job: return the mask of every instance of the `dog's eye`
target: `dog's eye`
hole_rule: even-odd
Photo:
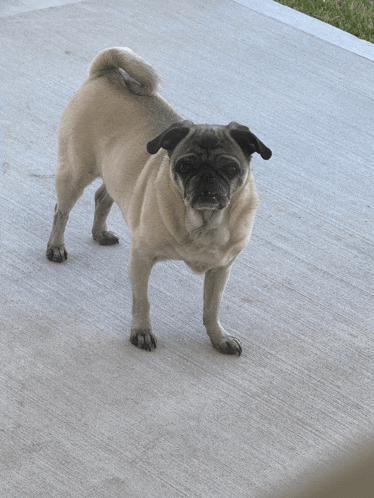
[[[186,174],[190,172],[195,169],[193,164],[191,163],[186,162],[182,162],[178,164],[178,171],[183,174]]]
[[[223,155],[218,158],[218,165],[222,173],[223,174],[231,178],[238,174],[240,171],[240,166],[239,161],[238,161],[234,158],[226,156]]]
[[[237,168],[236,164],[227,164],[226,166],[225,164],[224,170],[226,174],[226,175],[231,176],[235,176],[237,173],[238,168]]]

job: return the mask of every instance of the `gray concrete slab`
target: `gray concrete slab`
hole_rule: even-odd
[[[0,0],[0,17],[6,17],[27,12],[32,11],[69,4],[76,3],[83,0]]]
[[[352,451],[373,436],[374,409],[373,310],[373,61],[233,0],[174,2],[89,0],[7,16],[0,20],[2,84],[1,217],[1,428],[2,497],[179,497],[259,497],[279,491],[304,474]],[[201,322],[202,279],[177,262],[156,265],[151,282],[152,315],[159,342],[155,353],[139,351],[128,342],[131,309],[128,264],[129,234],[117,208],[110,215],[110,227],[121,236],[119,247],[98,247],[90,238],[95,185],[89,188],[73,210],[65,235],[70,258],[63,266],[48,262],[44,256],[55,202],[54,181],[58,124],[61,112],[87,73],[88,65],[97,52],[108,46],[130,46],[157,67],[165,78],[163,95],[190,120],[224,123],[234,119],[250,126],[274,152],[271,162],[254,161],[253,166],[262,202],[251,242],[234,266],[221,311],[222,323],[242,340],[244,352],[240,358],[222,356],[211,347]]]
[[[267,16],[280,21],[299,30],[340,47],[370,60],[374,61],[374,47],[372,43],[361,39],[351,34],[315,18],[307,16],[296,10],[278,3],[272,0],[234,0],[238,3]]]

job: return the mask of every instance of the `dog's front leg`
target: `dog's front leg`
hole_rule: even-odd
[[[152,332],[150,316],[150,304],[148,298],[148,284],[154,261],[140,250],[131,250],[131,255],[129,268],[132,287],[133,299],[131,337],[130,338],[131,343],[140,348],[150,351],[156,347],[157,341],[155,336]]]
[[[205,273],[204,290],[204,307],[203,322],[212,343],[217,350],[225,354],[241,354],[242,348],[239,340],[232,336],[228,335],[220,323],[218,319],[219,308],[223,294],[231,269],[231,265],[210,270]]]

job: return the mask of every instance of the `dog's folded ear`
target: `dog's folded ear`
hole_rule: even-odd
[[[238,144],[246,155],[250,155],[255,152],[259,153],[264,160],[270,159],[272,155],[272,151],[267,147],[250,131],[248,127],[239,124],[235,122],[231,122],[228,126],[230,135]]]
[[[175,148],[181,140],[187,136],[190,130],[193,125],[193,123],[189,121],[180,122],[174,123],[151,141],[147,143],[147,151],[151,154],[155,154],[162,148],[169,151]]]

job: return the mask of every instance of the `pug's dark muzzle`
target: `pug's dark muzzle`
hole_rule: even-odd
[[[191,207],[198,210],[204,210],[202,209],[213,210],[222,209],[226,207],[230,200],[230,185],[223,178],[219,178],[213,171],[203,171],[196,175],[189,178],[185,183],[184,187],[185,193],[184,198],[186,203]]]

